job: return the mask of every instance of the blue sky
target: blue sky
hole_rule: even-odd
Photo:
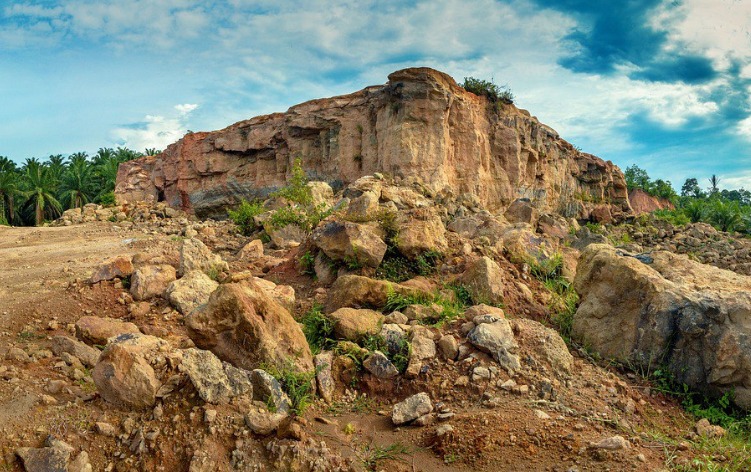
[[[458,80],[470,75],[510,86],[518,103],[580,148],[625,167],[634,163],[646,169],[653,178],[669,178],[678,189],[686,177],[706,178],[717,173],[723,187],[751,187],[751,2],[739,0],[464,0],[403,1],[399,0],[258,0],[69,0],[7,1],[0,2],[0,153],[20,162],[28,157],[79,151],[95,152],[98,147],[124,145],[136,149],[163,148],[190,130],[214,130],[255,115],[279,111],[306,100],[351,92],[368,85],[384,83],[389,72],[411,66],[430,66],[448,73]]]

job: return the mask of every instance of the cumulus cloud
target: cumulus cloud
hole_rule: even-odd
[[[122,126],[112,130],[111,135],[118,144],[136,150],[143,150],[147,148],[154,148],[161,150],[182,137],[187,131],[189,115],[199,106],[195,104],[179,104],[173,107],[174,112],[166,116],[162,115],[146,115],[143,121]]]

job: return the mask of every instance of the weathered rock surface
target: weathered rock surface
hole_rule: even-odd
[[[509,322],[504,318],[498,318],[491,315],[480,315],[474,318],[475,327],[468,333],[467,338],[474,346],[492,355],[495,360],[502,366],[510,371],[517,371],[520,367],[519,357],[514,354],[519,349]]]
[[[107,344],[107,340],[112,337],[127,333],[140,333],[139,329],[135,324],[117,319],[92,316],[84,316],[77,321],[75,325],[76,333],[77,337],[86,343],[103,346]]]
[[[165,264],[158,265],[149,265],[138,268],[134,273],[131,279],[131,284],[130,291],[135,300],[146,300],[158,296],[162,296],[170,283],[176,279],[176,271],[171,265]]]
[[[90,283],[96,283],[101,281],[127,277],[133,273],[134,269],[131,258],[128,256],[118,256],[102,264],[92,275],[90,279]]]
[[[152,364],[158,354],[168,349],[168,344],[158,337],[136,334],[124,334],[112,340],[102,353],[93,371],[93,379],[102,398],[118,407],[139,409],[151,407],[155,404],[157,392],[161,385]]]
[[[51,350],[55,355],[60,356],[64,353],[70,354],[76,357],[87,367],[94,367],[98,362],[100,355],[100,351],[72,338],[64,336],[54,336],[52,339]]]
[[[428,394],[424,392],[414,395],[395,405],[392,411],[392,422],[396,425],[400,425],[414,420],[433,411],[433,406]]]
[[[338,278],[329,291],[325,306],[326,313],[331,313],[342,307],[367,308],[380,309],[386,304],[389,292],[393,292],[405,295],[414,295],[423,294],[421,290],[382,280],[378,280],[356,275],[345,275]]]
[[[448,244],[445,237],[446,229],[436,211],[432,208],[417,208],[412,210],[399,212],[396,221],[398,235],[396,245],[400,252],[409,258],[414,259],[426,252],[431,251],[442,253],[446,251]]]
[[[660,251],[633,257],[607,245],[590,245],[581,256],[574,285],[582,300],[574,318],[573,331],[574,335],[606,357],[645,366],[665,365],[676,381],[713,396],[719,396],[733,389],[735,403],[746,410],[751,408],[751,278],[692,261],[688,257]]]
[[[327,316],[334,322],[334,333],[338,339],[342,339],[357,342],[364,336],[369,335],[378,334],[381,329],[381,325],[384,317],[381,313],[368,309],[341,308]]]
[[[185,320],[189,334],[198,347],[212,351],[221,359],[246,370],[253,370],[263,363],[273,364],[281,368],[292,362],[300,371],[311,371],[313,367],[312,354],[300,327],[288,311],[268,295],[253,281],[247,280],[242,282],[220,285],[212,294],[206,304],[200,306],[188,315]]]
[[[635,214],[640,215],[646,213],[650,213],[662,209],[673,209],[674,205],[669,200],[663,199],[650,195],[641,189],[633,189],[628,195],[631,206]]]
[[[194,270],[187,273],[181,278],[170,283],[166,290],[165,294],[172,305],[179,311],[184,314],[188,314],[198,306],[206,302],[213,291],[220,285],[204,273],[198,270]]]
[[[378,378],[392,378],[398,375],[399,371],[387,357],[386,355],[379,351],[375,351],[367,357],[363,363],[363,367]]]
[[[462,281],[469,291],[474,300],[490,303],[498,304],[503,302],[503,276],[500,266],[494,261],[487,256],[483,256],[470,266],[462,276]]]
[[[35,448],[25,447],[17,449],[16,453],[21,460],[25,471],[30,472],[92,472],[92,467],[89,461],[88,453],[84,450],[74,458],[72,456],[75,450],[72,446],[60,440],[56,439],[52,436],[48,436],[43,448]]]
[[[363,266],[376,267],[381,263],[387,249],[386,245],[379,235],[378,229],[372,226],[344,221],[329,221],[322,224],[314,231],[312,236],[314,244],[324,252],[330,259]]]
[[[209,351],[191,348],[183,351],[180,369],[187,374],[202,399],[208,403],[217,404],[224,402],[236,396],[248,394],[252,397],[253,387],[250,378],[250,372],[236,368],[227,363],[223,364],[219,358]]]
[[[183,240],[180,251],[180,259],[178,272],[181,276],[191,271],[197,270],[206,273],[226,271],[228,267],[227,263],[218,255],[213,253],[204,243],[197,239],[193,238]]]
[[[203,217],[221,215],[241,198],[261,197],[285,184],[295,158],[301,155],[305,170],[319,181],[351,183],[361,176],[381,172],[421,184],[427,193],[452,199],[475,200],[491,210],[503,209],[520,196],[530,198],[541,211],[563,213],[567,216],[587,217],[595,206],[603,206],[611,216],[630,212],[624,176],[613,164],[577,150],[554,131],[514,105],[493,106],[485,98],[465,91],[448,75],[425,67],[395,71],[384,86],[370,87],[349,95],[310,101],[290,108],[288,112],[256,117],[214,132],[190,133],[158,155],[122,163],[118,173],[116,192],[119,201],[160,200]],[[605,201],[611,203],[595,205],[591,201]]]

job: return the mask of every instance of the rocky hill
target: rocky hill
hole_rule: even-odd
[[[379,172],[393,177],[406,185],[419,182],[436,200],[495,211],[505,208],[518,198],[528,198],[540,211],[596,221],[608,221],[631,213],[624,177],[616,165],[580,151],[526,111],[467,92],[446,74],[427,68],[411,68],[392,73],[386,85],[369,87],[353,94],[307,102],[290,108],[287,112],[253,118],[214,132],[190,133],[156,157],[147,157],[121,165],[115,193],[122,202],[154,199],[203,217],[226,215],[226,208],[237,204],[241,198],[263,197],[287,182],[294,160],[299,158],[310,179],[324,181],[337,190],[363,176]]]
[[[92,204],[69,210],[48,227],[0,228],[0,469],[9,470],[85,472],[94,471],[398,471],[740,471],[751,470],[751,275],[751,242],[698,222],[678,227],[649,215],[633,216],[619,169],[574,149],[525,112],[466,92],[445,75],[424,68],[393,73],[388,85],[293,107],[289,112],[242,122],[218,132],[190,134],[160,155],[122,165],[117,189],[123,203],[105,208]],[[230,210],[229,219],[201,219]],[[237,198],[253,196],[260,200],[237,204]],[[626,222],[594,224],[627,216]]]

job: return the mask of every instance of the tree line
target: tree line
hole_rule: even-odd
[[[751,192],[743,188],[737,189],[719,189],[721,179],[714,174],[706,179],[704,188],[698,179],[693,177],[686,179],[681,188],[680,194],[673,188],[671,182],[659,179],[653,181],[645,170],[633,165],[626,169],[624,173],[629,191],[636,189],[640,189],[653,196],[668,200],[675,206],[675,210],[658,210],[654,215],[678,225],[683,225],[692,222],[704,222],[710,224],[719,230],[729,232],[735,231],[751,235]]]
[[[115,204],[114,189],[119,164],[145,155],[153,155],[159,153],[154,149],[148,149],[143,153],[123,147],[115,148],[101,148],[91,157],[85,152],[77,152],[65,157],[61,154],[51,155],[44,160],[29,158],[20,166],[5,156],[0,156],[0,224],[17,226],[26,225],[41,225],[44,221],[57,218],[67,209],[83,207],[86,203]]]

